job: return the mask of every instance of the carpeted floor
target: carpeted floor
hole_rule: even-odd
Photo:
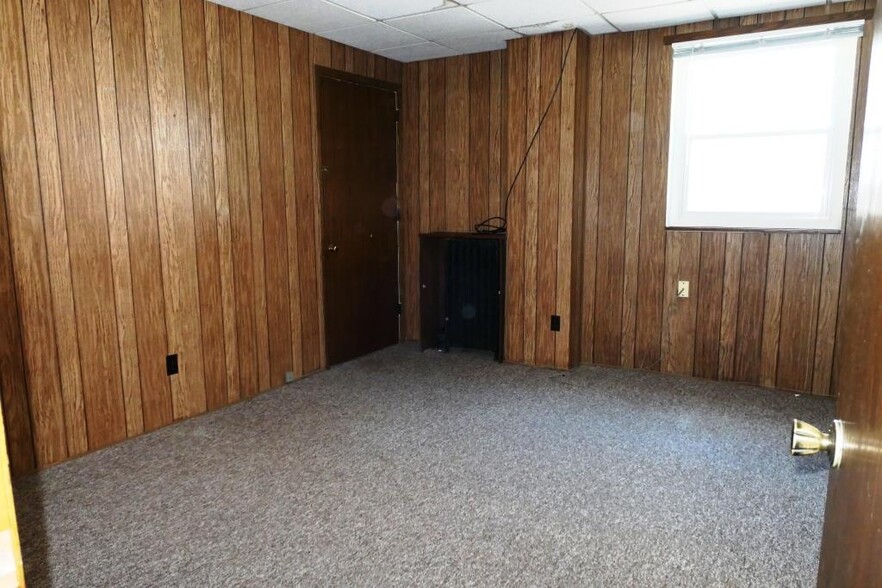
[[[799,460],[787,457],[791,417],[827,424],[834,417],[832,401],[726,384],[615,369],[584,367],[567,373],[499,364],[478,353],[422,354],[412,345],[402,345],[365,357],[227,409],[175,425],[18,481],[15,489],[29,586],[254,586],[301,585],[410,586],[416,585],[697,586],[805,586],[814,585],[828,467],[821,456]]]

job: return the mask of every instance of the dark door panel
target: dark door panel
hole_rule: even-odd
[[[321,150],[322,199],[326,346],[329,364],[333,365],[397,343],[399,339],[398,292],[397,193],[397,123],[396,94],[391,90],[318,76],[319,127]]]

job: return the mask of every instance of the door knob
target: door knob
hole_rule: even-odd
[[[794,419],[791,440],[791,448],[790,452],[792,456],[805,456],[823,452],[827,453],[833,468],[839,468],[841,464],[842,452],[844,445],[844,430],[843,421],[837,419],[833,421],[833,427],[832,431],[825,432],[806,422]]]
[[[332,244],[328,246],[327,250],[330,252],[335,252],[338,250],[338,246],[336,245]]]

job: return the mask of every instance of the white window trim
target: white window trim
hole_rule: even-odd
[[[689,94],[681,95],[687,91],[689,81],[683,79],[689,68],[675,69],[672,84],[667,193],[666,227],[672,229],[716,229],[842,231],[847,203],[849,150],[851,140],[856,80],[855,68],[845,71],[838,71],[837,87],[845,86],[849,88],[837,97],[848,102],[837,107],[837,120],[833,130],[818,130],[835,140],[830,151],[845,154],[834,158],[826,178],[828,196],[820,214],[718,212],[699,212],[685,210],[686,195],[685,180],[688,176],[688,151],[691,138],[686,134],[686,114],[689,109]],[[758,33],[684,43],[675,43],[673,47],[675,59],[679,56],[700,53],[738,50],[785,43],[802,42],[835,35],[860,36],[863,32],[863,21],[849,22],[782,30],[769,33]],[[736,138],[738,134],[727,134],[723,136]],[[758,135],[762,133],[747,133],[742,136]],[[786,133],[773,133],[779,136]]]

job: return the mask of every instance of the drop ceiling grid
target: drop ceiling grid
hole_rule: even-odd
[[[210,0],[217,3],[399,61],[406,62],[500,49],[504,49],[507,41],[522,36],[578,28],[591,35],[653,28],[825,4],[829,0]]]

